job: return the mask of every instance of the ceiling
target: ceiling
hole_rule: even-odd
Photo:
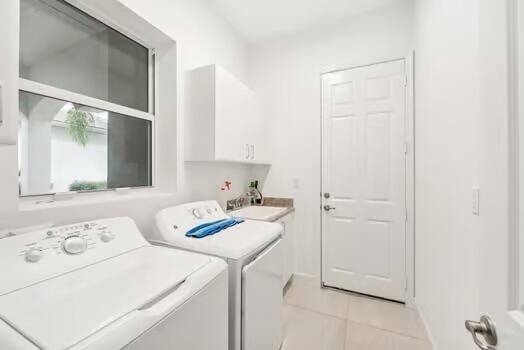
[[[215,5],[219,12],[232,24],[234,28],[250,42],[254,42],[285,34],[303,31],[341,21],[347,18],[386,7],[409,2],[411,0],[207,0]]]

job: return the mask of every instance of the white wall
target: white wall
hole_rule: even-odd
[[[212,198],[216,196],[215,190],[226,177],[236,185],[237,191],[234,195],[240,193],[254,175],[260,173],[256,168],[239,165],[212,165],[198,164],[186,167],[182,162],[179,171],[181,181],[178,191],[175,195],[137,199],[121,197],[117,206],[114,202],[68,205],[60,205],[54,208],[35,209],[27,211],[18,209],[16,189],[12,183],[12,176],[5,178],[11,182],[0,187],[2,192],[0,198],[0,228],[23,226],[49,222],[60,224],[90,219],[124,215],[133,217],[143,230],[149,230],[155,212],[168,205],[198,198]],[[180,57],[179,72],[205,64],[216,63],[224,67],[240,78],[245,80],[247,76],[247,56],[245,42],[215,12],[204,0],[122,0],[121,2],[177,41],[177,48]],[[0,164],[2,164],[2,179],[16,172],[16,148],[0,145]],[[178,147],[183,147],[183,139],[178,139]],[[179,86],[179,93],[183,97],[183,86]],[[183,118],[183,105],[181,111],[179,118]],[[8,163],[13,169],[7,168]]]
[[[311,32],[283,37],[259,44],[251,49],[250,55],[252,74],[250,79],[252,86],[269,104],[268,116],[271,120],[272,127],[271,142],[273,146],[273,164],[264,187],[265,195],[295,197],[296,213],[296,272],[319,277],[320,273],[320,150],[320,74],[327,71],[407,56],[414,48],[413,19],[413,7],[411,1],[406,1],[405,6],[364,15]]]
[[[184,71],[207,64],[218,63],[239,78],[245,80],[247,75],[246,47],[241,37],[221,17],[216,14],[215,10],[202,0],[157,0],[145,2],[141,0],[122,0],[120,1],[161,30],[175,39],[180,50],[182,59],[179,63]]]
[[[209,6],[206,1],[176,0],[156,0],[152,2],[145,2],[141,0],[122,0],[123,3],[175,39],[180,53],[181,73],[198,67],[214,63],[218,64],[241,80],[247,82],[250,65],[247,54],[247,46],[244,40],[221,17],[216,14],[215,9]],[[232,180],[234,189],[231,197],[239,196],[247,187],[250,180],[262,178],[267,171],[267,167],[256,167],[237,164],[220,164],[184,163],[182,171],[182,186],[181,191],[190,191],[192,199],[203,199],[216,198],[218,190],[225,180]],[[184,90],[181,85],[179,100],[183,103]],[[182,142],[195,142],[195,140],[186,140]]]
[[[437,349],[473,349],[471,338],[464,330],[463,324],[466,319],[478,319],[479,287],[479,218],[471,215],[471,191],[473,186],[478,185],[479,147],[478,131],[479,112],[479,61],[477,0],[418,0],[416,7],[416,28],[417,36],[416,59],[416,266],[416,299],[419,310],[426,321]]]

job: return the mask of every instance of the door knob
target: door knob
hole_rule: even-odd
[[[465,322],[465,327],[471,334],[473,338],[474,342],[480,349],[485,350],[495,350],[498,343],[498,341],[495,323],[493,321],[490,317],[484,315],[481,317],[480,322],[472,321],[469,320]]]
[[[337,208],[333,207],[329,206],[331,205],[324,205],[323,209],[327,212],[332,211],[330,210],[334,210]]]

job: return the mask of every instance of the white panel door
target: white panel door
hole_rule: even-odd
[[[356,68],[322,75],[322,129],[323,134],[322,153],[323,158],[322,171],[323,212],[322,229],[322,277],[324,285],[399,301],[405,301],[405,241],[406,216],[405,117],[405,60],[390,62]]]

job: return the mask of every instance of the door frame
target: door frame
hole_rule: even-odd
[[[407,219],[405,229],[405,236],[406,240],[405,245],[405,276],[406,282],[405,295],[406,307],[415,308],[415,229],[415,121],[415,105],[414,72],[415,52],[413,51],[404,57],[399,57],[382,60],[368,61],[368,63],[348,65],[333,69],[327,69],[320,72],[320,173],[320,195],[319,199],[320,217],[320,284],[322,288],[326,287],[323,282],[323,218],[322,205],[324,188],[323,190],[323,139],[322,88],[322,77],[326,74],[385,63],[403,60],[405,61],[406,84],[405,113],[406,140],[408,147],[405,161],[406,173],[406,183],[405,187],[406,209]]]
[[[506,0],[508,47],[508,131],[507,139],[508,151],[508,198],[509,202],[508,207],[509,211],[508,216],[508,274],[509,303],[507,311],[511,318],[517,323],[520,328],[524,328],[524,312],[519,310],[524,304],[522,288],[524,288],[522,279],[523,275],[518,263],[523,260],[521,236],[520,202],[519,193],[522,185],[519,177],[522,138],[520,134],[522,109],[521,90],[522,69],[519,65],[519,57],[522,49],[518,31],[523,27],[521,10],[517,0]]]

